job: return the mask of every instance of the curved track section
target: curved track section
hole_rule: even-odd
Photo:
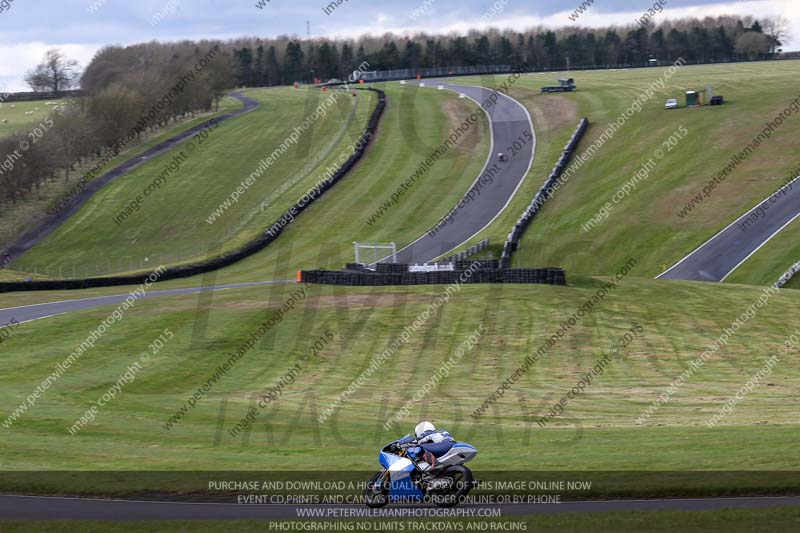
[[[800,216],[800,178],[797,178],[743,215],[658,277],[662,279],[715,282],[721,282],[792,222]]]
[[[126,294],[67,300],[0,309],[0,327],[10,325],[13,319],[20,324],[72,312],[113,305],[123,302],[130,295]],[[268,281],[232,284],[180,289],[153,291],[146,294],[141,298],[162,297],[180,295],[191,295],[201,293],[227,290],[245,287],[256,287],[276,284],[295,283],[294,279],[285,281]]]
[[[261,105],[256,101],[237,92],[230,95],[243,103],[242,108],[203,122],[152,147],[135,157],[121,164],[89,183],[83,191],[60,211],[21,237],[4,252],[12,260],[17,259],[44,239],[69,219],[86,202],[101,188],[145,164],[153,158],[168,152],[180,144],[190,139],[196,134],[212,124],[219,123],[238,117],[256,109]]]
[[[488,226],[501,214],[511,201],[530,170],[535,153],[536,135],[530,114],[522,104],[498,91],[484,87],[460,85],[434,80],[422,81],[426,86],[442,86],[446,89],[457,92],[474,101],[488,115],[491,131],[491,150],[484,168],[466,194],[473,192],[473,198],[467,203],[461,204],[451,212],[452,219],[426,233],[397,253],[398,263],[419,263],[432,261],[462,245]],[[480,105],[489,99],[497,94],[497,103],[483,107]],[[512,155],[508,149],[516,141],[523,145]],[[491,175],[492,183],[479,186],[480,178]],[[507,154],[507,160],[501,161],[498,155],[499,151]],[[448,212],[442,212],[442,217],[446,216]],[[528,140],[522,144],[523,138]]]

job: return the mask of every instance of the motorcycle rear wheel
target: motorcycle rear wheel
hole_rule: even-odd
[[[473,474],[470,469],[462,465],[449,467],[436,477],[450,477],[454,481],[453,485],[455,490],[447,494],[437,495],[431,495],[431,500],[436,506],[444,508],[453,507],[464,501],[471,489],[473,484]]]

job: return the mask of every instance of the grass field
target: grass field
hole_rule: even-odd
[[[800,514],[794,507],[768,507],[760,509],[726,509],[714,511],[641,511],[543,514],[524,516],[507,516],[500,519],[440,519],[428,521],[425,526],[404,521],[387,524],[374,521],[365,523],[343,522],[320,523],[318,527],[327,527],[333,530],[347,531],[348,525],[359,531],[410,531],[415,526],[420,530],[459,531],[463,530],[488,531],[571,532],[593,531],[598,533],[639,532],[669,532],[704,533],[723,530],[732,533],[750,533],[756,531],[789,531],[800,527]],[[78,521],[50,522],[0,522],[0,526],[9,533],[20,533],[45,529],[54,533],[80,531],[87,533],[143,532],[162,531],[226,532],[232,530],[244,532],[260,532],[292,527],[287,521],[156,522],[127,523]]]
[[[90,170],[98,162],[94,161],[87,161],[77,168],[68,181],[60,178],[44,182],[35,195],[29,196],[14,204],[4,204],[0,210],[0,248],[4,248],[12,243],[20,234],[41,223],[47,218],[47,210],[71,192],[81,176]],[[167,127],[144,136],[142,143],[122,151],[106,169],[108,171],[139,155],[151,147],[169,138],[211,118],[241,107],[241,102],[230,97],[221,99],[219,111],[200,114],[171,124]],[[30,277],[31,274],[22,272],[15,279]],[[11,277],[12,273],[0,270],[0,275]],[[38,265],[32,265],[32,270],[39,270]]]
[[[794,81],[800,70],[800,61],[682,67],[616,134],[560,189],[525,236],[515,260],[516,265],[561,266],[574,273],[601,274],[612,272],[627,255],[634,254],[644,267],[643,274],[654,277],[781,186],[800,162],[791,147],[800,130],[800,116],[794,115],[710,196],[683,219],[677,213],[755,136],[798,95]],[[559,73],[525,76],[512,87],[511,94],[530,108],[540,136],[540,149],[528,183],[507,213],[479,237],[502,243],[512,225],[552,167],[580,115],[588,117],[593,124],[578,151],[579,155],[642,94],[643,89],[660,78],[665,67],[635,70],[574,72],[579,91],[567,94],[539,95],[538,89]],[[665,149],[665,155],[631,195],[613,207],[609,217],[587,233],[582,228],[659,148]],[[710,84],[726,98],[726,106],[664,111],[664,101],[670,97],[682,99],[686,89],[703,89]],[[555,106],[570,110],[570,120],[557,120],[555,129],[539,130],[543,115]],[[763,284],[763,273],[743,269],[736,282]],[[683,126],[689,133],[670,151],[662,144]],[[784,257],[780,255],[761,259],[781,270]],[[472,83],[490,84],[491,80],[471,79]],[[786,232],[797,236],[795,225]]]
[[[314,133],[315,139],[327,140],[329,151],[314,155],[323,162],[312,165],[299,150],[285,154],[281,169],[276,163],[264,183],[259,182],[250,193],[211,227],[204,219],[245,176],[244,169],[271,151],[265,148],[280,142],[303,115],[297,93],[287,89],[254,92],[267,106],[243,119],[244,124],[230,124],[228,133],[221,126],[218,138],[196,161],[204,168],[192,170],[187,162],[176,181],[197,175],[206,185],[191,185],[199,190],[213,182],[191,205],[181,202],[182,191],[164,190],[160,195],[151,197],[134,220],[118,228],[108,219],[119,205],[109,198],[126,197],[153,178],[145,170],[137,171],[132,179],[103,191],[65,226],[11,267],[30,272],[32,265],[49,265],[50,273],[74,260],[92,269],[99,263],[99,273],[124,267],[137,260],[126,259],[130,254],[151,259],[148,264],[169,263],[175,258],[202,257],[221,239],[225,250],[263,231],[287,206],[317,181],[320,170],[352,143],[355,132],[361,130],[372,105],[360,104],[357,115],[335,148],[331,142],[348,122],[349,114],[330,113],[327,121]],[[352,258],[352,240],[409,242],[437,223],[442,205],[454,205],[480,172],[488,149],[485,123],[470,131],[450,154],[404,195],[401,202],[370,227],[366,220],[447,136],[450,129],[472,111],[471,106],[452,95],[428,90],[411,100],[404,97],[399,85],[387,86],[389,105],[366,158],[349,176],[288,228],[278,244],[220,274],[218,279],[263,279],[267,276],[294,277],[295,269],[319,267],[320,258],[339,267]],[[273,117],[272,141],[253,142],[250,132],[270,116],[280,112],[286,117]],[[105,228],[88,247],[80,236],[91,227]],[[229,156],[232,145],[246,154],[232,161]],[[299,160],[306,167],[302,175],[292,174]],[[274,96],[284,98],[280,105],[268,105]],[[261,202],[266,201],[267,209],[261,213]]]
[[[602,281],[582,278],[572,287],[466,287],[389,358],[372,378],[320,426],[315,419],[445,288],[350,289],[318,286],[227,373],[198,405],[167,431],[163,425],[242,343],[289,298],[296,285],[225,291],[208,300],[191,297],[140,301],[32,407],[0,434],[0,464],[4,470],[284,470],[353,469],[367,471],[376,468],[375,450],[427,415],[482,451],[473,464],[477,471],[513,469],[591,471],[793,470],[800,459],[795,445],[800,368],[795,357],[783,357],[766,384],[755,389],[713,430],[703,425],[800,326],[797,299],[783,293],[776,296],[664,406],[641,426],[634,420],[710,343],[760,296],[759,289],[627,279],[559,343],[478,423],[469,414],[531,353],[598,290]],[[5,357],[0,360],[0,412],[7,416],[113,309],[105,308],[20,325],[2,347]],[[565,414],[542,428],[535,422],[636,323],[643,332],[581,396],[571,401]],[[393,431],[385,431],[382,424],[483,324],[486,329],[479,345]],[[73,436],[67,430],[167,328],[174,336],[117,398],[101,409],[95,420]],[[330,336],[320,356],[311,359],[273,405],[264,410],[251,432],[233,437],[228,432],[318,339]],[[733,491],[765,487],[710,487]]]
[[[358,139],[375,104],[375,96],[363,91],[358,99],[348,96],[332,97],[332,93],[286,89],[250,91],[263,107],[238,119],[223,124],[210,132],[207,141],[198,140],[158,157],[99,192],[69,221],[13,265],[20,270],[44,272],[53,276],[74,266],[78,276],[142,270],[147,263],[174,264],[201,258],[239,245],[263,231],[306,191],[319,181],[326,167],[339,161],[342,153]],[[303,134],[295,146],[278,159],[254,185],[212,225],[205,220],[260,164],[279,145],[327,98],[332,98],[330,109]],[[162,189],[145,198],[140,209],[119,225],[115,219],[182,150],[186,157]],[[88,231],[94,236],[90,244],[84,238]],[[190,194],[193,202],[185,201]]]
[[[52,113],[55,107],[67,103],[69,99],[55,99],[55,100],[20,102],[4,102],[0,103],[0,137],[4,137],[13,133],[27,133],[27,128],[40,123],[45,118]],[[26,115],[27,112],[33,113],[30,115]],[[8,122],[2,122],[3,119]]]

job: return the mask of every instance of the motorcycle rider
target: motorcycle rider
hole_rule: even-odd
[[[456,442],[449,432],[442,430],[437,430],[433,424],[429,421],[421,421],[415,428],[415,432],[417,448],[409,450],[415,458],[420,459],[431,468],[435,467],[436,459],[447,454]]]

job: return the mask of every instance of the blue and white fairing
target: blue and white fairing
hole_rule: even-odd
[[[474,458],[478,453],[477,449],[468,443],[460,442],[456,442],[448,452],[437,460],[438,465],[445,466],[460,465]]]
[[[392,443],[382,449],[379,453],[379,463],[390,472],[390,500],[395,501],[399,500],[408,501],[415,501],[424,499],[424,495],[414,483],[410,476],[415,469],[415,467],[411,460],[386,451]],[[413,440],[407,435],[396,442],[405,443]]]

